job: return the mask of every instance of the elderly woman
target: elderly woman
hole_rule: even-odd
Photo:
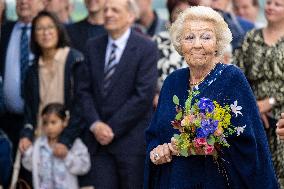
[[[284,142],[280,140],[276,137],[275,130],[276,129],[275,125],[281,114],[284,110],[284,0],[267,0],[265,6],[265,16],[267,20],[267,25],[265,28],[253,30],[247,34],[241,48],[236,53],[234,56],[238,65],[244,72],[250,84],[256,98],[259,110],[266,128],[274,165],[281,187],[284,188]]]
[[[172,25],[170,30],[171,38],[176,49],[185,59],[189,67],[175,71],[167,77],[162,88],[157,109],[150,125],[146,132],[147,152],[147,158],[145,166],[145,188],[156,188],[163,189],[174,188],[178,189],[205,188],[215,189],[232,188],[262,188],[271,189],[278,188],[276,177],[274,172],[264,131],[253,94],[245,77],[239,69],[232,65],[226,65],[219,62],[221,56],[224,50],[231,41],[232,35],[227,25],[219,14],[209,7],[198,6],[186,9]],[[234,126],[242,126],[242,131],[231,135],[226,139],[230,147],[222,147],[214,152],[210,153],[205,156],[204,153],[192,153],[187,157],[178,155],[183,153],[177,146],[177,140],[171,140],[174,134],[178,134],[180,132],[171,126],[171,121],[175,119],[176,115],[176,109],[175,105],[172,101],[174,95],[179,96],[179,105],[184,106],[186,100],[190,92],[195,94],[191,101],[196,102],[205,97],[215,101],[222,105],[230,104],[236,115],[232,116],[231,121]],[[215,153],[214,157],[209,154]]]

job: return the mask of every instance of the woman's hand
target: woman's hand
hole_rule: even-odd
[[[284,113],[281,113],[281,117],[277,123],[276,126],[277,126],[276,131],[277,134],[281,140],[284,140]]]
[[[269,98],[265,98],[267,99],[259,100],[258,99],[257,103],[259,110],[261,114],[266,113],[268,113],[272,108],[272,106],[269,102]]]
[[[32,144],[32,143],[29,138],[25,137],[21,139],[20,140],[19,145],[19,149],[21,153],[24,153]]]
[[[170,149],[168,144],[166,143],[162,144],[164,145],[159,145],[150,152],[150,158],[153,163],[157,165],[166,163],[171,162],[172,158],[171,150]]]

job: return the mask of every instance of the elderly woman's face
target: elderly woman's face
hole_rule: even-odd
[[[216,34],[215,32],[214,23],[213,23],[209,21],[191,20],[187,20],[184,25],[184,29],[182,33],[181,49],[182,53],[184,56],[186,61],[189,66],[203,66],[211,64],[216,62],[213,62],[216,56],[217,46]]]

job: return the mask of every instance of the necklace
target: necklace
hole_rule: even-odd
[[[200,81],[196,82],[190,82],[190,81],[189,79],[189,84],[190,86],[194,86],[198,85],[204,81],[204,80],[216,66],[216,63],[215,63],[212,69],[209,70],[208,73],[205,74]]]

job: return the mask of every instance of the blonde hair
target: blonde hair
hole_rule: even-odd
[[[227,24],[219,13],[213,10],[212,8],[203,6],[194,6],[189,8],[188,8],[181,13],[178,17],[176,21],[174,22],[170,28],[170,32],[171,40],[175,48],[179,54],[183,56],[181,49],[182,32],[183,32],[185,22],[196,21],[206,21],[213,22],[214,24],[216,34],[217,44],[217,55],[222,55],[232,40],[232,34]]]

